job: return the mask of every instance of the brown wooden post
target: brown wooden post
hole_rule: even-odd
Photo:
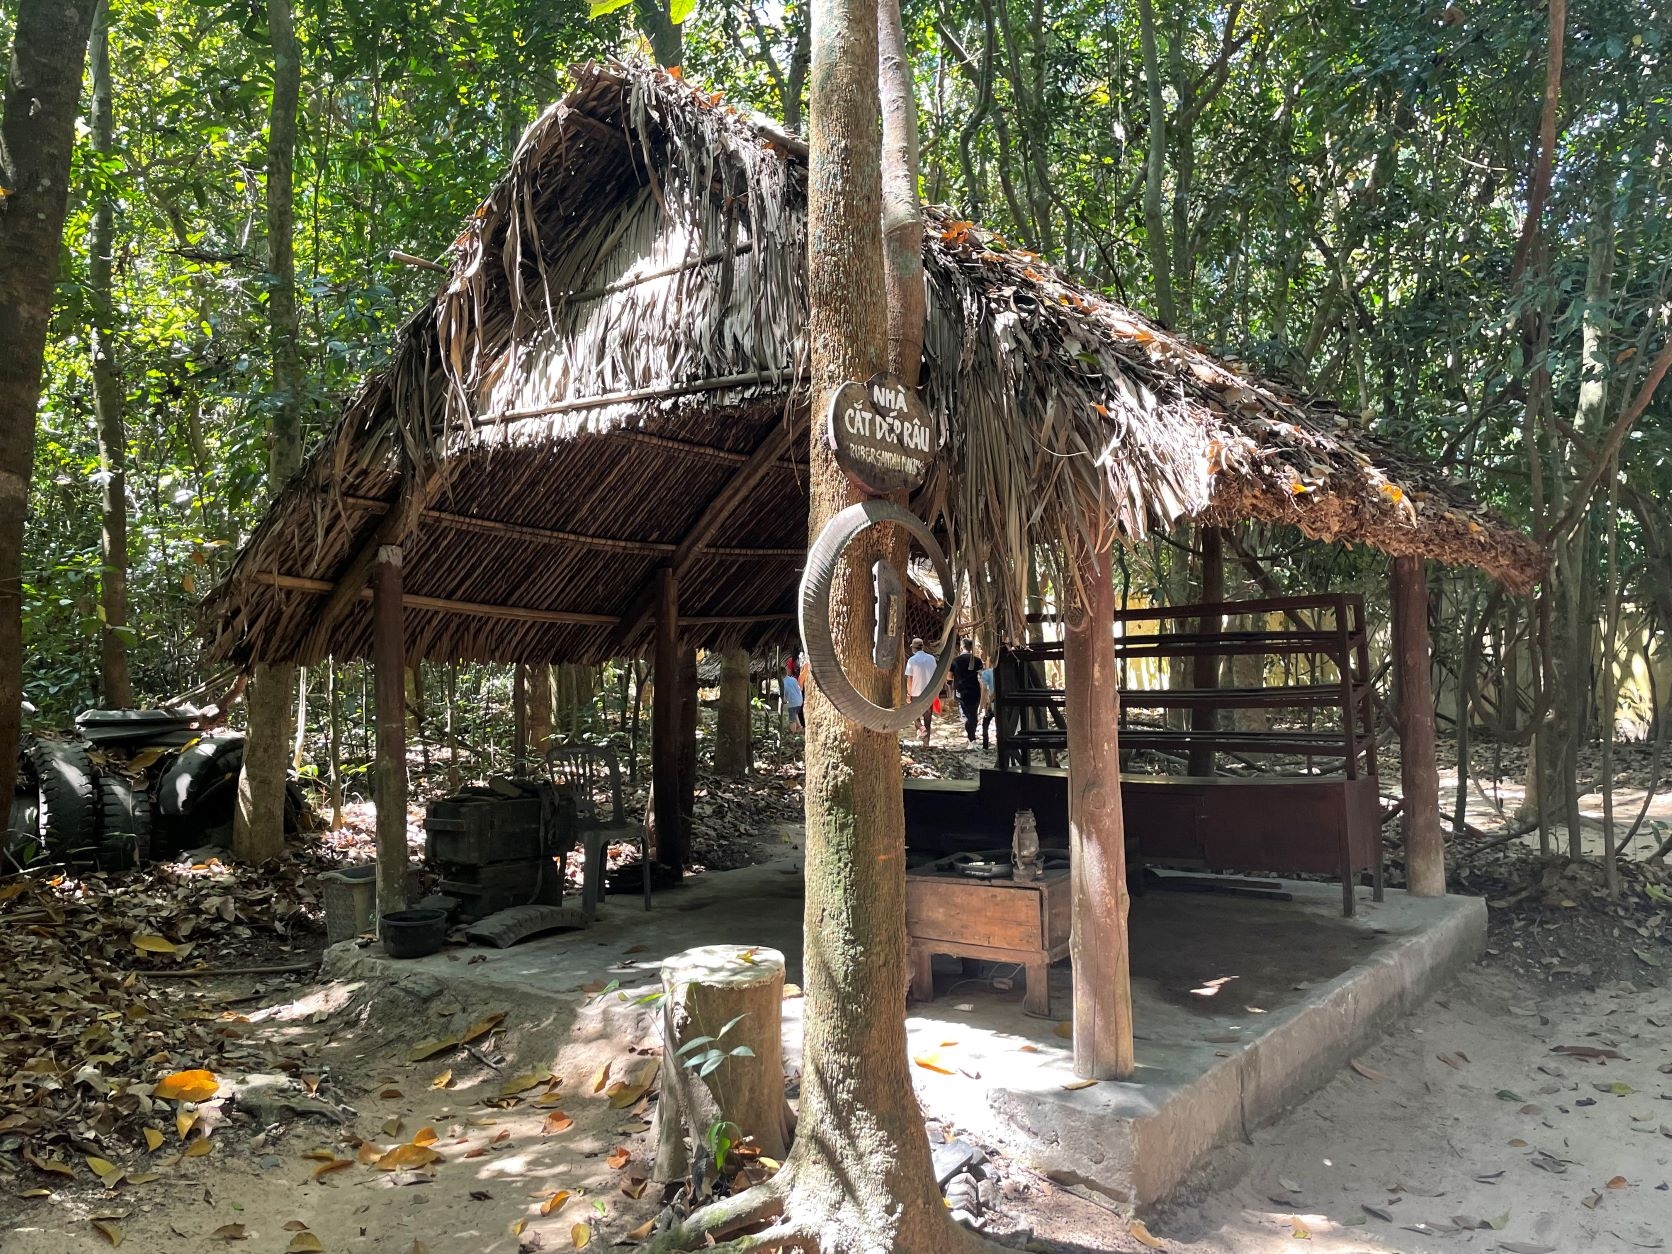
[[[524,776],[528,770],[528,724],[526,667],[517,662],[513,669],[513,775]]]
[[[652,704],[652,796],[656,860],[666,868],[681,873],[687,857],[680,813],[681,699],[677,578],[673,568],[665,566],[659,571]]]
[[[1200,597],[1203,604],[1216,604],[1224,601],[1223,532],[1217,527],[1201,524],[1197,528],[1200,557]],[[1221,659],[1218,654],[1198,653],[1193,661],[1191,685],[1198,690],[1218,688]],[[1211,746],[1192,746],[1188,755],[1188,773],[1193,776],[1213,775],[1215,771],[1215,752]],[[1218,727],[1217,707],[1203,705],[1192,708],[1189,726],[1195,733],[1210,734]],[[1197,619],[1197,630],[1200,635],[1220,632],[1224,619],[1214,616]]]
[[[1068,757],[1069,824],[1072,888],[1073,1035],[1075,1072],[1085,1079],[1125,1079],[1135,1067],[1127,925],[1129,899],[1126,878],[1118,744],[1119,697],[1113,634],[1113,593],[1110,553],[1104,550],[1082,560],[1080,575],[1087,604],[1070,620],[1064,647]]]
[[[407,907],[407,800],[402,549],[386,544],[378,549],[373,574],[373,659],[375,674],[377,738],[375,787],[377,868],[376,903],[380,915]]]
[[[1440,818],[1435,742],[1435,706],[1431,686],[1427,583],[1424,559],[1413,556],[1396,556],[1392,570],[1394,672],[1398,695],[1404,825],[1408,892],[1422,897],[1446,894],[1444,842]]]
[[[679,847],[688,851],[693,827],[697,768],[697,742],[700,719],[699,684],[696,649],[682,646],[679,656],[679,738],[680,750],[679,773]]]

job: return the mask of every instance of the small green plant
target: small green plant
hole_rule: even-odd
[[[721,1047],[724,1036],[747,1015],[738,1015],[723,1026],[717,1034],[696,1037],[682,1045],[677,1052],[685,1068],[696,1070],[699,1078],[706,1078],[729,1057],[754,1057],[753,1049],[746,1045],[735,1046],[728,1050]]]
[[[740,1127],[734,1122],[729,1120],[717,1120],[706,1129],[705,1144],[715,1165],[715,1171],[717,1175],[724,1172],[726,1160],[732,1148],[739,1143],[742,1135]]]

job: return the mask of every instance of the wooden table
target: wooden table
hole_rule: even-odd
[[[1069,955],[1071,923],[1070,879],[1067,869],[1052,869],[1033,882],[1021,883],[1010,879],[984,880],[953,872],[922,870],[907,873],[907,923],[910,948],[912,997],[922,1001],[933,1000],[932,956],[940,954],[1021,965],[1026,969],[1025,1012],[1041,1016],[1049,1015],[1048,966]]]

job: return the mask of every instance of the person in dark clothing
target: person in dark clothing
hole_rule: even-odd
[[[950,665],[949,675],[964,721],[968,743],[974,744],[980,711],[982,686],[980,677],[983,665],[980,659],[973,653],[973,640],[966,638],[961,641],[961,651]]]

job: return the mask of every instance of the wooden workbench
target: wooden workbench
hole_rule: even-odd
[[[1046,870],[1039,879],[1024,884],[1008,879],[984,880],[953,872],[926,870],[907,872],[907,923],[910,948],[912,997],[922,1001],[933,1000],[932,957],[939,954],[1021,965],[1026,970],[1025,1012],[1041,1016],[1049,1015],[1048,966],[1069,955],[1071,925],[1070,880],[1066,868]]]

